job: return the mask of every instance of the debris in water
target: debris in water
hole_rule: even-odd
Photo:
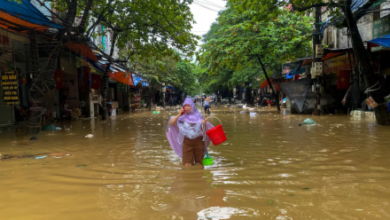
[[[68,156],[71,154],[67,153],[51,153],[50,156]]]
[[[317,123],[313,120],[309,118],[308,118],[304,120],[302,124],[305,125],[316,125]]]
[[[34,157],[34,159],[42,159],[48,157],[46,156],[36,156],[38,157]]]
[[[302,126],[302,124],[297,125],[300,126]]]
[[[62,128],[60,127],[56,127],[56,130],[62,130]]]
[[[303,188],[303,190],[309,190],[311,188]]]
[[[76,165],[76,167],[86,167],[88,165],[82,165],[84,164],[80,165]]]
[[[273,200],[269,200],[267,203],[269,204],[273,204],[275,202]]]
[[[94,136],[91,134],[89,134],[84,137],[86,138],[92,138]]]
[[[37,137],[31,137],[30,140],[37,140]]]

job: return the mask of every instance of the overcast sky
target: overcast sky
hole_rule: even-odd
[[[201,36],[205,34],[209,30],[212,23],[215,22],[218,16],[218,11],[223,10],[226,3],[226,1],[222,0],[194,0],[193,4],[191,6],[191,10],[194,16],[194,19],[197,23],[193,25],[192,32],[193,33],[199,36]],[[199,44],[201,43],[199,40]]]

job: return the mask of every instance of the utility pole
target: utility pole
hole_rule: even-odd
[[[321,57],[316,56],[316,46],[321,43],[320,36],[320,32],[321,12],[321,7],[315,7],[315,20],[313,32],[313,62],[321,62]],[[320,78],[322,77],[317,75],[314,79],[313,81],[313,85],[315,90],[316,104],[315,108],[314,113],[319,116],[321,112],[321,107],[320,103],[321,95],[321,83]]]

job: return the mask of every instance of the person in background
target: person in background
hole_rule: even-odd
[[[86,108],[85,110],[86,102],[83,100],[81,100],[80,103],[81,115],[84,116],[86,115]]]
[[[113,106],[112,101],[111,99],[108,103],[107,101],[107,111],[109,118],[111,115]]]
[[[271,105],[272,101],[269,99],[267,99],[268,110],[271,110]]]
[[[204,110],[206,114],[208,111],[209,109],[211,113],[212,111],[212,109],[210,104],[211,98],[209,97],[207,97],[204,102]]]

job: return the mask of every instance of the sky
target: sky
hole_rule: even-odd
[[[196,24],[194,24],[192,29],[192,33],[202,37],[202,35],[206,34],[208,30],[209,30],[212,23],[215,22],[218,16],[218,11],[223,10],[226,3],[226,0],[194,0],[194,1],[190,7],[192,12],[194,16],[194,20],[196,21]],[[200,39],[198,45],[202,43],[201,42]]]

